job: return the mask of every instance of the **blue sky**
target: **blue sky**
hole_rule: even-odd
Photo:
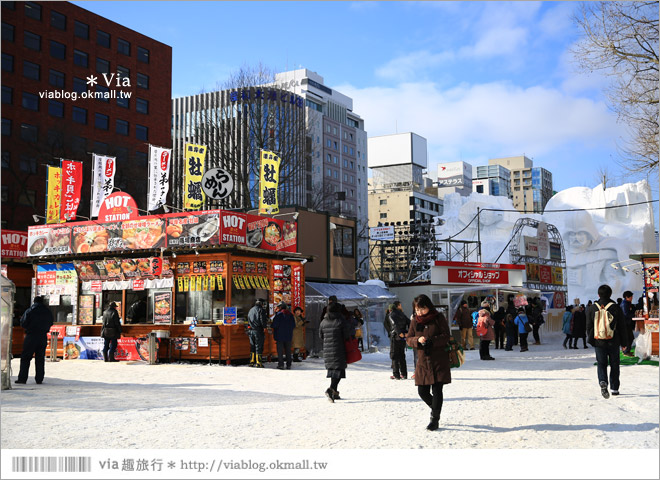
[[[213,89],[241,66],[261,63],[279,72],[303,67],[321,74],[326,85],[354,98],[354,111],[363,118],[369,136],[411,131],[428,139],[430,173],[436,171],[436,163],[463,160],[475,165],[487,164],[488,158],[524,154],[553,173],[554,187],[558,191],[574,186],[596,186],[598,168],[607,168],[617,184],[637,180],[641,177],[622,178],[618,146],[627,136],[627,130],[607,107],[603,91],[608,79],[599,74],[579,74],[568,49],[578,40],[578,31],[571,18],[579,4],[575,2],[108,2],[73,2],[173,47],[173,96],[186,96]],[[651,182],[657,199],[657,175]]]

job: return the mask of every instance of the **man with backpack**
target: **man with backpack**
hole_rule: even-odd
[[[619,351],[621,347],[626,347],[628,342],[628,335],[622,310],[611,298],[612,290],[609,285],[601,285],[598,289],[599,300],[591,305],[587,313],[587,342],[595,348],[597,364],[597,372],[601,393],[604,398],[609,398],[607,369],[609,360],[610,371],[609,380],[609,385],[612,395],[619,395],[620,379],[620,356]]]

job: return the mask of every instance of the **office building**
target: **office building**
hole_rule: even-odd
[[[481,193],[486,195],[511,197],[511,175],[509,170],[499,165],[486,165],[484,166],[478,166],[473,168],[472,188],[473,192]]]
[[[509,170],[511,174],[511,188],[514,207],[522,213],[543,213],[546,204],[552,196],[553,189],[552,182],[552,174],[547,170],[541,167],[534,167],[531,159],[523,155],[517,156],[489,159],[489,165],[499,165]]]

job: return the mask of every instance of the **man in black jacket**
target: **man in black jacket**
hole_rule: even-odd
[[[597,372],[603,398],[609,398],[607,368],[609,359],[610,372],[609,381],[612,395],[618,395],[620,384],[620,361],[619,348],[627,346],[627,331],[623,314],[620,307],[611,299],[612,289],[607,285],[601,285],[598,290],[599,299],[597,303],[600,307],[595,304],[591,305],[587,312],[587,333],[588,343],[594,347],[597,361]],[[609,324],[613,332],[612,339],[597,339],[594,322],[596,317],[601,309],[606,310],[599,315],[611,314],[612,319]]]
[[[393,308],[389,315],[389,319],[391,327],[390,334],[391,343],[390,354],[392,362],[393,375],[389,378],[398,380],[407,378],[407,365],[405,357],[405,346],[406,348],[405,338],[408,332],[410,322],[407,316],[403,313],[400,301],[394,301]]]
[[[103,326],[101,331],[101,335],[104,340],[103,357],[105,362],[119,362],[115,358],[115,354],[118,344],[118,340],[121,336],[121,323],[119,315],[116,308],[117,306],[116,302],[111,302],[103,315]]]
[[[44,304],[43,297],[35,296],[33,305],[27,309],[21,318],[20,323],[26,333],[23,345],[23,350],[21,354],[21,358],[19,374],[15,383],[20,384],[26,384],[28,376],[30,363],[33,355],[35,359],[35,380],[37,384],[42,384],[45,374],[45,352],[48,340],[47,335],[53,323],[53,317],[51,312]]]
[[[257,299],[254,305],[248,313],[248,335],[250,343],[251,355],[249,366],[259,368],[263,368],[262,359],[265,335],[265,328],[267,327],[268,317],[265,308],[265,300]]]
[[[634,338],[635,321],[633,320],[634,316],[634,308],[632,302],[633,298],[633,294],[630,290],[623,293],[623,300],[621,304],[622,311],[625,319],[625,326],[628,339],[624,351],[624,355],[632,357],[633,355],[631,351],[632,345]]]

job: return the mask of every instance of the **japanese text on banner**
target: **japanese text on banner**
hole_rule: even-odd
[[[66,221],[70,221],[75,220],[81,198],[82,176],[82,162],[61,159],[61,166],[62,183],[61,192],[61,220]]]
[[[273,152],[262,150],[261,155],[260,196],[260,204],[259,213],[274,214],[279,212],[277,190],[278,192],[280,158]]]
[[[202,207],[204,200],[204,193],[202,189],[202,178],[204,174],[205,158],[207,148],[203,145],[185,144],[185,154],[184,183],[185,187],[184,204],[184,209],[198,210]]]
[[[169,190],[169,181],[171,157],[171,150],[150,145],[149,162],[149,171],[148,210],[152,211],[157,209],[166,203],[166,197]]]
[[[46,224],[62,223],[60,216],[61,190],[62,188],[62,169],[59,167],[49,166],[47,176],[47,190],[46,213]]]
[[[101,155],[93,154],[92,171],[92,180],[91,213],[91,218],[97,218],[103,200],[113,192],[116,169],[116,157],[110,157]]]

